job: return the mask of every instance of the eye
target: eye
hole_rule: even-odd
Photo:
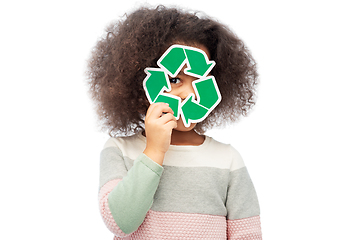
[[[181,79],[180,81],[180,78],[173,78],[169,79],[169,80],[171,84],[176,84],[180,83]]]

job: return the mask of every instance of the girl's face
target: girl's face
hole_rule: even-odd
[[[184,101],[188,95],[192,93],[196,96],[192,84],[193,80],[197,80],[197,78],[185,74],[183,70],[187,67],[186,64],[183,68],[175,78],[171,78],[169,75],[169,79],[171,86],[171,91],[167,93],[180,97]],[[181,117],[177,121],[177,128],[175,128],[175,130],[180,131],[189,131],[193,129],[196,125],[196,123],[191,123],[190,127],[185,127],[184,123],[183,122]],[[195,46],[191,46],[202,50],[207,54],[208,58],[209,59],[210,59],[210,55],[208,50],[205,46],[201,45],[197,45]]]

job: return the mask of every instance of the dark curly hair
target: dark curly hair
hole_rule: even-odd
[[[142,84],[146,75],[144,71],[145,67],[158,67],[156,63],[159,58],[172,44],[180,42],[186,44],[195,46],[200,44],[206,47],[210,53],[210,59],[217,62],[211,73],[215,78],[222,96],[222,101],[209,115],[206,119],[196,125],[195,130],[202,134],[208,129],[238,120],[241,115],[245,116],[255,103],[255,92],[258,81],[258,76],[255,62],[249,51],[242,41],[227,27],[217,21],[205,16],[200,17],[198,13],[186,12],[176,8],[168,8],[164,6],[159,6],[155,8],[141,8],[113,23],[106,30],[107,35],[100,39],[93,50],[88,63],[87,82],[91,96],[95,102],[103,130],[107,130],[111,136],[130,135],[144,129],[144,117],[149,106]]]

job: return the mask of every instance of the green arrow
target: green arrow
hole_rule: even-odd
[[[221,95],[216,85],[214,77],[213,78],[212,76],[208,78],[203,80],[197,80],[195,83],[194,81],[195,87],[197,91],[199,98],[200,99],[199,104],[209,109],[213,107],[219,100]]]
[[[199,51],[198,51],[190,49],[185,49],[186,54],[190,67],[189,65],[185,72],[186,73],[190,75],[197,75],[194,77],[199,77],[206,76],[211,70],[215,64],[215,62],[213,61],[209,61],[205,58],[206,54]]]
[[[177,120],[179,116],[179,108],[180,98],[174,97],[176,96],[166,95],[160,94],[155,101],[156,102],[161,102],[168,103],[170,108],[174,111],[174,115]]]
[[[144,83],[144,87],[147,93],[147,94],[151,101],[151,103],[154,102],[158,95],[165,89],[169,91],[170,91],[170,87],[167,78],[165,74],[162,70],[158,69],[154,69],[148,68],[144,71],[149,75],[145,78]]]
[[[178,47],[177,45],[174,45],[167,50],[158,61],[158,65],[163,67],[167,70],[168,70],[171,76],[174,78],[181,69],[180,68],[186,59],[186,56],[182,47]]]
[[[190,126],[190,120],[199,120],[203,118],[208,113],[208,109],[205,108],[198,104],[194,102],[193,101],[193,95],[190,96],[190,97],[185,100],[181,107],[184,124],[186,127]]]

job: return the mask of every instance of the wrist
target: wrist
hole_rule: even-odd
[[[156,149],[146,147],[143,153],[152,160],[162,166],[165,155],[165,153],[161,151],[155,150]]]

